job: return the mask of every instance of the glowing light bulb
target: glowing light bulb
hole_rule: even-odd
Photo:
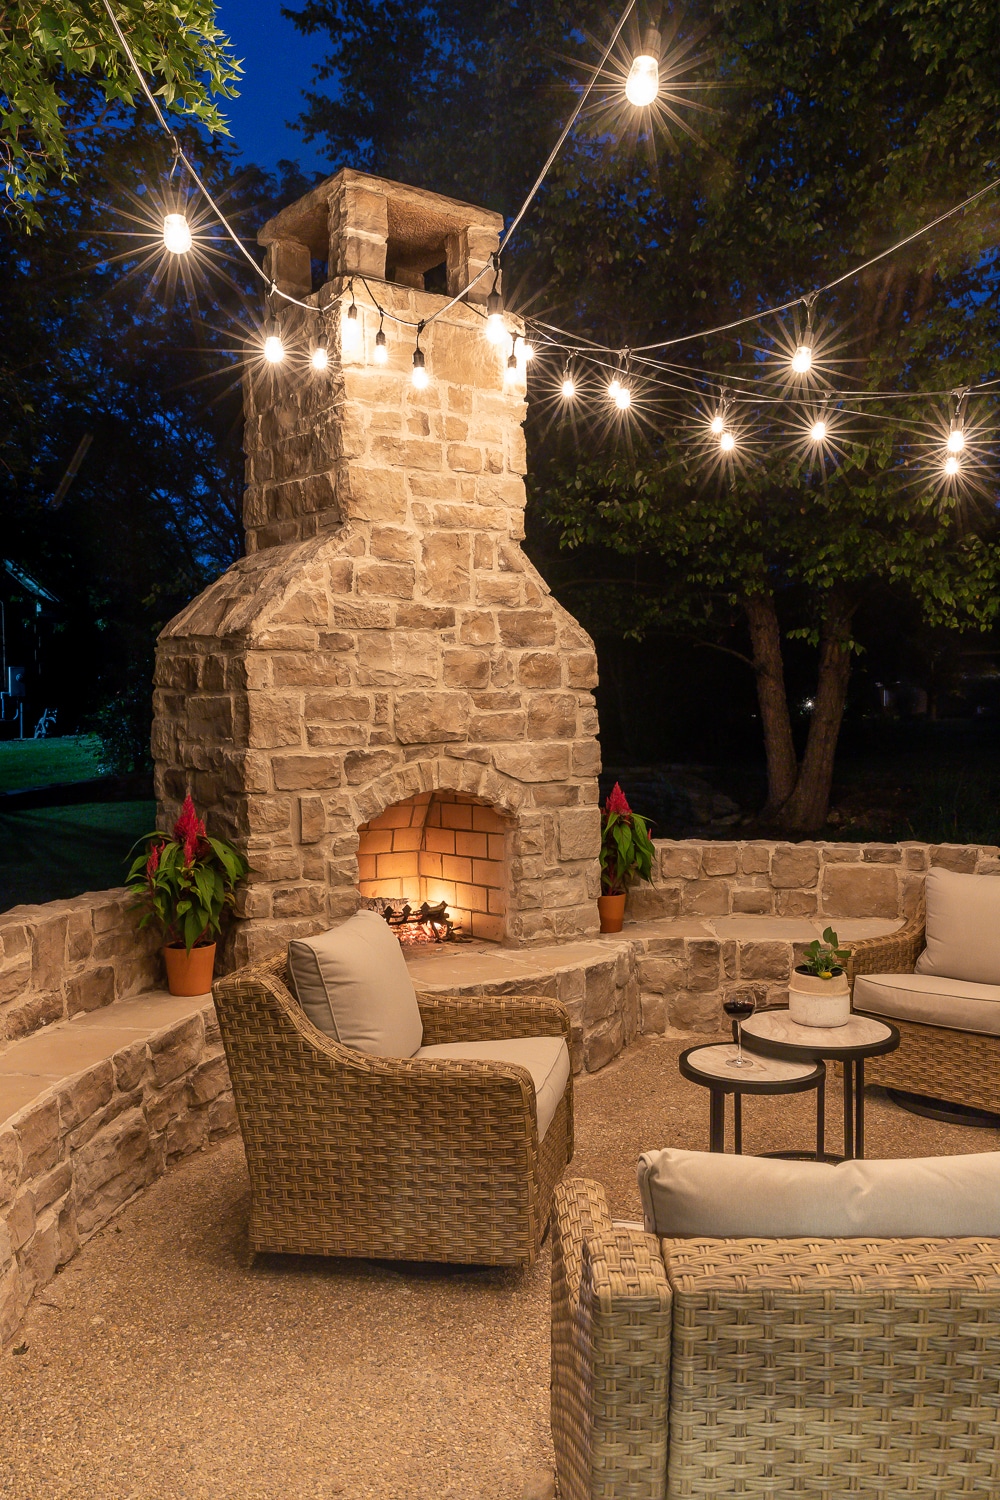
[[[421,390],[426,389],[429,384],[429,378],[426,368],[424,354],[418,347],[414,350],[412,374],[411,378],[414,388]]]
[[[642,108],[651,105],[658,96],[660,87],[659,62],[661,47],[660,32],[654,27],[649,27],[643,42],[643,50],[632,62],[625,86],[626,97],[633,106]]]
[[[312,369],[317,372],[322,372],[327,370],[329,363],[329,358],[327,348],[321,344],[313,348],[310,358]]]
[[[720,447],[722,451],[728,453],[734,450],[736,443],[734,435],[731,431],[726,430],[721,433],[720,440]]]
[[[567,374],[563,379],[561,385],[561,393],[564,398],[571,401],[576,396],[576,384],[572,377]]]
[[[351,352],[357,349],[361,340],[361,325],[356,304],[352,303],[346,311],[342,324],[342,347],[345,352]]]
[[[948,436],[947,445],[948,452],[952,454],[958,454],[964,451],[966,444],[966,439],[964,431],[961,426],[953,425]]]
[[[511,384],[517,381],[520,374],[520,366],[516,355],[513,351],[508,359],[505,371],[505,383]]]
[[[279,334],[271,333],[264,339],[263,350],[265,359],[272,364],[281,363],[285,357],[285,349]]]
[[[944,474],[949,478],[957,476],[961,470],[961,466],[958,457],[954,455],[949,455],[946,459],[944,465]]]
[[[630,389],[626,386],[620,384],[613,398],[617,408],[622,411],[629,409],[632,402],[632,395]]]
[[[610,380],[607,388],[609,397],[614,401],[622,387],[620,379],[616,376]]]
[[[173,254],[184,254],[191,250],[193,241],[190,227],[184,214],[177,212],[165,214],[163,225],[163,243],[166,250]]]
[[[388,362],[388,352],[386,336],[383,330],[380,328],[376,335],[373,355],[373,359],[376,364],[383,365]]]
[[[518,337],[515,341],[514,348],[514,353],[518,362],[522,364],[526,364],[534,358],[534,349],[531,343],[522,337]]]
[[[724,430],[724,420],[721,414],[717,414],[711,419],[710,426],[710,430],[713,435],[720,437]]]
[[[506,341],[507,333],[502,313],[491,313],[487,318],[485,328],[485,336],[489,343],[495,346],[500,346]]]
[[[827,425],[824,420],[818,419],[811,426],[809,430],[809,438],[815,443],[819,443],[823,442],[827,434]]]
[[[811,346],[807,344],[801,344],[796,347],[791,360],[791,369],[798,374],[806,374],[811,370],[813,359],[813,352]]]

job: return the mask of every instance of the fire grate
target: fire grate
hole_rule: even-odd
[[[464,940],[461,926],[450,919],[445,901],[432,905],[425,901],[415,908],[405,901],[374,897],[364,901],[365,908],[381,914],[403,945],[455,942]]]

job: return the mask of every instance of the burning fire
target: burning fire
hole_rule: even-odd
[[[368,903],[369,907],[378,911],[383,916],[402,944],[439,943],[462,940],[460,926],[450,919],[445,901],[432,905],[425,901],[415,909],[407,902],[396,902],[383,898],[376,898]]]

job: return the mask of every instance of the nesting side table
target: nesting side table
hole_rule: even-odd
[[[844,1157],[848,1159],[864,1157],[864,1058],[889,1053],[900,1045],[900,1033],[890,1022],[862,1012],[853,1012],[845,1026],[830,1028],[805,1027],[790,1021],[788,1009],[757,1011],[741,1023],[744,1049],[765,1057],[799,1062],[833,1060],[842,1062],[844,1079]]]
[[[824,1158],[825,1067],[822,1061],[785,1060],[750,1055],[751,1066],[737,1069],[728,1065],[738,1052],[735,1044],[719,1043],[688,1048],[679,1056],[679,1069],[683,1077],[710,1089],[710,1151],[720,1153],[725,1151],[725,1096],[732,1093],[734,1101],[734,1147],[736,1154],[742,1154],[742,1094],[773,1095],[797,1093],[815,1089],[817,1094],[816,1160]],[[802,1156],[802,1152],[766,1153],[785,1156]]]

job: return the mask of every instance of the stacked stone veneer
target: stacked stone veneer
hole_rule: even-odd
[[[445,297],[378,278],[390,252],[416,282],[439,248],[451,279],[498,242],[499,216],[358,174],[340,175],[274,220],[263,233],[276,267],[295,270],[329,233],[329,262],[345,272],[314,295],[293,278],[286,286],[331,310],[324,325],[286,322],[285,333],[296,358],[248,380],[246,391],[247,555],[167,626],[159,641],[154,736],[158,796],[169,818],[189,789],[213,826],[245,848],[254,870],[241,901],[231,957],[244,962],[350,912],[358,902],[358,830],[393,805],[428,792],[452,791],[492,807],[510,823],[506,934],[515,943],[581,936],[597,929],[598,864],[596,661],[590,638],[555,600],[520,548],[525,498],[524,383],[504,381],[507,354],[485,341],[481,306],[490,282],[445,313]],[[388,364],[372,362],[379,320],[364,284],[347,279],[362,251],[368,287],[409,325],[443,312],[420,337],[431,382],[422,392],[411,384],[414,327],[386,321]],[[330,369],[317,378],[305,358],[307,331],[330,333]],[[343,348],[344,307],[355,299],[363,336],[354,350]],[[420,228],[411,255],[405,240],[408,223]]]
[[[15,907],[0,915],[0,1046],[25,1036],[51,1022],[67,1019],[153,987],[160,980],[161,966],[158,954],[162,939],[151,928],[140,931],[137,916],[128,910],[130,894],[122,888],[39,905]]]
[[[925,874],[932,865],[963,873],[1000,874],[1000,847],[989,845],[926,844],[914,841],[899,843],[845,843],[707,842],[655,840],[656,854],[652,886],[635,887],[628,901],[632,918],[745,915],[846,918],[911,916],[922,898]]]
[[[165,1171],[167,1165],[234,1130],[237,1120],[213,1005],[125,1047],[111,1057],[51,1088],[0,1126],[0,1346],[13,1335],[31,1299],[86,1240],[104,1226],[127,1201]]]
[[[727,1028],[720,1003],[729,991],[749,988],[758,1004],[786,1005],[789,978],[809,939],[794,941],[779,928],[767,929],[766,917],[814,921],[817,937],[823,925],[849,919],[881,918],[902,920],[913,914],[921,904],[926,871],[934,865],[964,873],[1000,876],[1000,849],[996,846],[931,845],[914,842],[899,844],[709,842],[657,841],[653,886],[636,888],[630,896],[631,917],[641,924],[657,918],[676,918],[678,931],[634,928],[642,1003],[641,1028],[646,1033],[661,1033],[669,1027],[700,1031]],[[753,932],[754,919],[760,919],[760,935]]]

